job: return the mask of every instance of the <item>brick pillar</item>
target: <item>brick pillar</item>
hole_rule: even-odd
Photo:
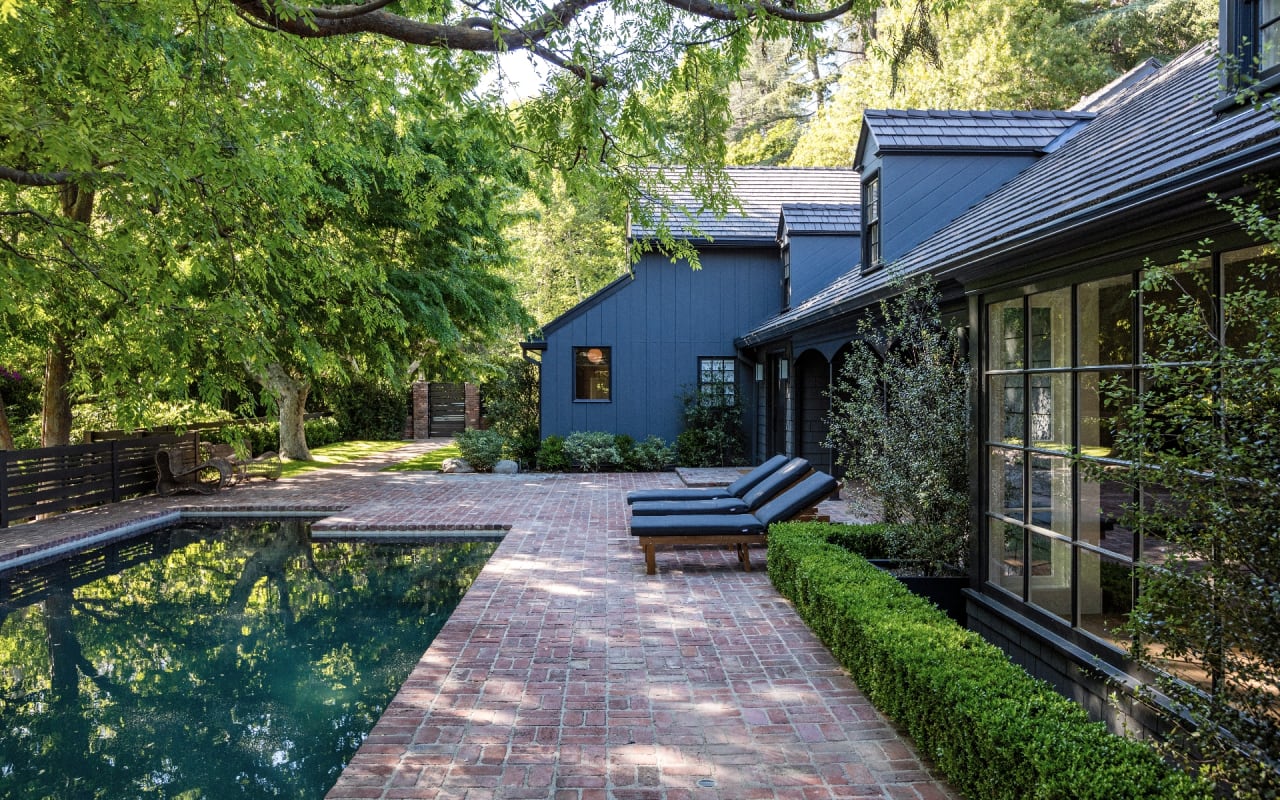
[[[410,420],[411,434],[406,438],[419,439],[426,439],[429,435],[429,383],[422,381],[415,381],[411,387],[411,399]]]
[[[474,430],[481,428],[480,411],[480,398],[478,386],[470,383],[464,383],[464,397],[465,429]]]

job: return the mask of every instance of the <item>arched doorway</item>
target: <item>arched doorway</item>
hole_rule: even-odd
[[[817,350],[807,350],[795,360],[796,412],[795,420],[796,430],[797,455],[805,458],[817,469],[833,474],[834,462],[832,451],[824,444],[828,431],[827,415],[830,409],[829,390],[831,379],[830,362]]]

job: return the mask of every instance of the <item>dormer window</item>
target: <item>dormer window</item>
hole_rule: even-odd
[[[864,258],[863,271],[867,272],[878,268],[882,263],[881,240],[881,205],[880,182],[878,174],[866,179],[863,189],[863,228]]]
[[[1280,0],[1228,0],[1224,3],[1225,17],[1221,20],[1226,40],[1225,47],[1232,58],[1232,65],[1238,77],[1238,89],[1263,81],[1280,74]]]
[[[790,309],[791,305],[791,258],[790,245],[782,247],[782,271],[781,290],[782,311],[786,311]]]

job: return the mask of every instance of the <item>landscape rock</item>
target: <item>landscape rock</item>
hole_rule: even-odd
[[[504,459],[496,463],[492,471],[496,474],[516,474],[520,471],[518,463],[512,460]]]
[[[457,458],[446,458],[441,463],[440,472],[453,474],[460,473],[472,473],[475,471],[465,459]]]

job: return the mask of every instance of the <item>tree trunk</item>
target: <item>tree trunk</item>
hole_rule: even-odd
[[[282,458],[297,460],[312,460],[306,441],[304,423],[306,401],[310,391],[310,382],[293,377],[280,363],[271,363],[267,368],[263,383],[276,397],[279,413],[280,430],[279,435],[280,454]]]
[[[70,444],[72,417],[69,387],[72,375],[73,355],[67,329],[61,323],[55,323],[55,327],[46,356],[44,380],[41,428],[41,445],[46,447]],[[63,216],[71,221],[87,225],[92,221],[95,196],[92,190],[80,188],[72,183],[60,187],[59,194]]]
[[[65,333],[60,329],[55,332],[46,355],[43,396],[41,446],[46,447],[70,444],[72,417],[69,388],[72,368],[72,355]]]
[[[7,417],[6,408],[2,397],[0,397],[0,450],[11,450],[15,449],[14,442],[10,426]]]

